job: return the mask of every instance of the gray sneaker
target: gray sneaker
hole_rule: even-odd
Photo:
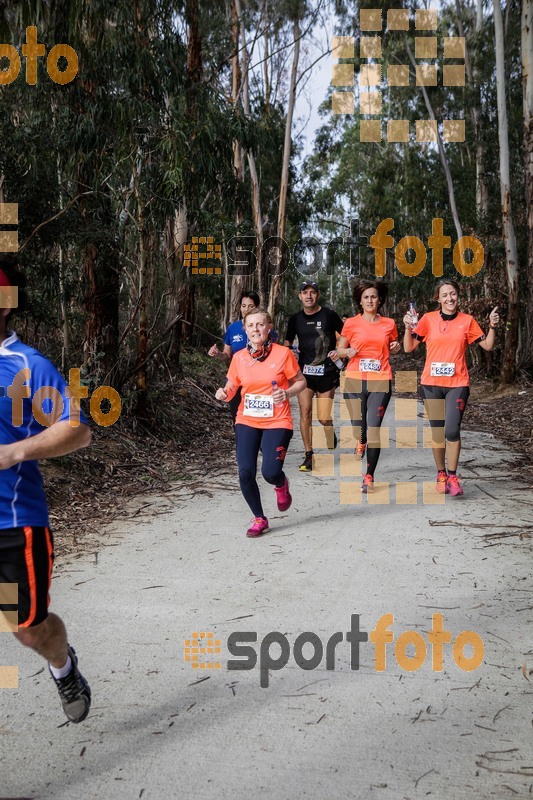
[[[56,684],[60,697],[63,709],[70,722],[77,723],[83,721],[87,716],[89,712],[91,703],[91,693],[90,688],[87,682],[80,672],[77,666],[78,660],[74,649],[68,644],[68,653],[72,662],[72,668],[65,678],[57,679],[50,673]]]

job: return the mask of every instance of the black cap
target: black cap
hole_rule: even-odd
[[[309,287],[312,288],[318,292],[320,291],[317,283],[308,279],[308,280],[303,281],[301,285],[300,286],[300,292]]]

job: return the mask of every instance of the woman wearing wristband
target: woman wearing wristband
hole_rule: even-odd
[[[460,286],[455,280],[442,279],[437,284],[433,298],[441,307],[437,310],[426,314],[415,325],[410,310],[405,316],[404,349],[406,353],[414,351],[422,341],[426,344],[426,359],[421,380],[421,395],[432,430],[434,444],[433,453],[437,469],[436,492],[459,496],[464,493],[456,472],[461,448],[460,427],[470,392],[469,386],[470,382],[466,361],[466,348],[475,342],[486,351],[492,350],[495,342],[495,329],[500,321],[497,306],[489,314],[489,330],[486,336],[476,321],[471,315],[460,312],[458,308]],[[438,429],[443,429],[444,435],[441,440],[437,439]]]
[[[254,516],[253,523],[247,530],[247,537],[257,537],[269,530],[268,520],[264,513],[256,477],[258,452],[262,449],[262,473],[265,480],[275,487],[278,510],[287,511],[293,501],[289,491],[289,483],[282,469],[288,446],[293,434],[293,426],[289,399],[305,389],[306,381],[291,350],[271,341],[272,320],[268,312],[254,307],[244,318],[244,327],[248,341],[246,349],[240,351],[233,357],[227,376],[227,386],[218,389],[215,398],[228,403],[238,390],[242,388],[242,396],[237,413],[235,428],[236,436],[236,451],[241,491]]]
[[[362,281],[354,288],[353,297],[361,313],[346,320],[335,352],[342,358],[350,357],[346,370],[345,395],[357,443],[355,454],[357,458],[363,458],[366,451],[367,465],[361,489],[364,494],[373,490],[374,476],[381,449],[378,442],[371,442],[367,448],[367,433],[369,427],[377,431],[381,426],[391,395],[392,370],[389,361],[389,353],[397,353],[400,349],[396,325],[393,319],[381,316],[379,312],[388,295],[388,286],[381,282]]]

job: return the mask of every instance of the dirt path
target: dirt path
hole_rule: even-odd
[[[384,798],[502,798],[533,793],[533,667],[531,562],[533,539],[531,492],[509,481],[504,462],[509,452],[488,434],[464,434],[465,497],[444,502],[422,485],[434,477],[430,450],[422,448],[424,421],[394,421],[394,404],[388,413],[390,447],[382,454],[378,476],[384,483],[368,503],[358,490],[360,478],[344,474],[352,470],[350,451],[322,452],[320,470],[311,476],[297,472],[302,446],[297,432],[286,460],[295,502],[287,514],[276,512],[272,489],[263,488],[272,531],[257,541],[243,535],[250,515],[237,489],[235,472],[193,479],[170,495],[144,497],[133,503],[135,517],[111,525],[98,552],[57,564],[52,607],[65,618],[84,673],[90,680],[95,704],[86,723],[65,726],[52,682],[35,656],[4,635],[2,664],[19,664],[20,690],[4,690],[0,744],[2,797],[28,797],[46,800],[96,799],[225,798]],[[428,634],[434,613],[441,613],[453,640],[463,631],[473,631],[484,641],[484,661],[472,672],[455,664],[451,643],[443,646],[443,671],[434,672]],[[386,669],[376,672],[374,642],[361,641],[359,670],[351,668],[352,649],[346,639],[353,615],[360,615],[360,630],[370,633],[384,614],[392,614],[394,642],[386,644]],[[184,642],[195,632],[213,632],[221,643],[220,668],[194,670],[184,659]],[[257,667],[249,670],[228,670],[228,637],[235,632],[256,632]],[[414,630],[419,655],[428,652],[418,671],[402,670],[394,654],[399,635]],[[279,631],[289,644],[286,667],[260,671],[269,653],[263,637]],[[295,660],[294,643],[303,631],[317,635],[297,653],[300,663],[324,647],[323,657],[315,669],[304,671]],[[335,669],[326,670],[326,644],[335,631],[345,634],[335,649]],[[398,448],[396,442],[410,437],[398,428],[417,427],[417,449]],[[268,650],[274,662],[281,652],[273,642]],[[343,421],[343,445],[350,427]],[[415,497],[416,505],[396,502]]]

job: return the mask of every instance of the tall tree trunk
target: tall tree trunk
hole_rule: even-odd
[[[242,74],[239,54],[240,48],[240,20],[236,6],[236,0],[232,0],[231,9],[231,33],[233,53],[231,62],[232,76],[232,89],[231,100],[235,116],[242,112],[239,105],[242,89]],[[225,299],[224,323],[226,327],[230,317],[232,319],[238,318],[240,311],[240,298],[243,291],[250,290],[252,286],[252,276],[245,274],[241,275],[232,275],[231,280],[224,282],[229,286],[230,297]],[[235,219],[236,229],[240,230],[244,219],[241,196],[241,187],[244,182],[243,146],[236,138],[233,142],[233,171],[236,182],[235,211]],[[228,264],[226,251],[226,265]]]
[[[524,134],[523,139],[526,206],[527,241],[527,267],[525,272],[527,283],[527,296],[525,322],[525,329],[520,356],[520,364],[529,369],[533,364],[533,8],[531,0],[522,0],[521,43],[522,76],[523,84],[523,102]]]
[[[137,212],[136,217],[138,236],[138,317],[139,322],[138,335],[136,386],[137,392],[136,413],[138,417],[145,418],[147,411],[147,384],[146,360],[148,349],[147,278],[148,239],[147,224],[145,217],[145,210],[142,195],[140,190],[141,156],[139,152],[137,162],[134,166],[133,181]]]
[[[512,383],[516,374],[516,358],[518,339],[519,311],[518,301],[519,283],[517,249],[512,214],[509,159],[508,122],[507,123],[503,24],[500,0],[493,0],[495,41],[498,123],[501,199],[502,217],[502,229],[505,248],[507,281],[508,285],[509,299],[503,360],[499,381],[504,384]]]
[[[201,114],[201,108],[199,102],[199,88],[201,84],[203,72],[202,53],[202,43],[200,33],[200,24],[198,0],[186,0],[185,9],[185,17],[187,24],[188,49],[187,54],[187,81],[186,100],[187,116],[191,130],[191,141],[195,138],[195,127],[200,124]],[[181,330],[181,339],[186,343],[191,341],[195,319],[195,287],[190,274],[182,272],[182,280],[178,293],[178,311],[182,314],[183,321],[180,326]],[[189,186],[194,192],[194,178],[195,166],[192,162],[189,166],[190,172]],[[185,241],[190,241],[191,229],[187,226]],[[183,208],[188,208],[190,204],[184,200]]]
[[[58,255],[58,275],[61,315],[62,319],[63,339],[61,354],[61,372],[66,375],[66,367],[69,356],[70,342],[66,291],[65,280],[65,271],[64,250],[62,244],[59,244]],[[59,205],[62,210],[64,201],[62,189],[60,158],[58,152],[56,160],[57,177],[59,190]]]
[[[263,245],[264,241],[263,228],[263,220],[261,208],[260,183],[254,153],[249,148],[246,153],[250,177],[251,187],[253,220],[256,238],[257,280],[258,288],[261,304],[265,305],[266,295],[266,279],[263,261]],[[251,117],[251,112],[249,92],[249,55],[244,25],[241,24],[241,46],[243,55],[242,78],[242,101],[245,117]],[[234,0],[238,19],[242,20],[241,0]]]
[[[165,234],[165,255],[169,296],[167,307],[167,327],[180,314],[184,314],[182,303],[183,297],[190,293],[190,277],[184,273],[184,245],[187,241],[188,230],[187,213],[186,207],[182,204],[175,210],[173,218],[167,219]],[[175,369],[179,369],[183,322],[171,326],[169,337],[169,344],[167,352],[167,357]]]
[[[95,239],[84,247],[83,264],[84,295],[86,316],[84,351],[84,366],[98,381],[113,382],[117,363],[119,304],[119,255],[115,246]],[[81,217],[86,228],[93,226],[92,220],[101,215],[112,216],[110,202],[90,196],[80,199]],[[79,169],[79,193],[85,192],[91,184],[91,179]]]
[[[470,113],[475,139],[476,191],[476,212],[478,225],[486,218],[488,208],[488,188],[485,180],[484,165],[484,146],[481,134],[481,100],[479,84],[479,69],[473,67],[469,48],[467,44],[462,19],[465,8],[462,4],[462,0],[456,0],[457,20],[458,32],[461,37],[465,37],[465,64],[468,82],[475,94],[475,98],[470,108]],[[478,43],[483,25],[483,11],[482,0],[477,0],[477,8],[475,30],[475,42]]]
[[[293,25],[294,46],[290,85],[285,130],[280,189],[280,195],[278,212],[277,235],[278,239],[284,239],[286,223],[286,208],[292,138],[292,125],[296,96],[296,88],[300,46],[300,32],[299,21],[296,16]],[[281,257],[276,272],[272,279],[268,309],[271,315],[275,314],[275,309],[281,285]]]
[[[447,186],[448,194],[450,205],[450,209],[454,222],[458,240],[463,236],[462,228],[458,214],[452,178],[444,148],[444,146],[437,128],[437,141],[439,154]],[[436,120],[435,114],[425,87],[423,84],[421,88],[428,114],[431,120]],[[414,69],[416,70],[416,63],[406,37],[405,42],[406,50]]]

